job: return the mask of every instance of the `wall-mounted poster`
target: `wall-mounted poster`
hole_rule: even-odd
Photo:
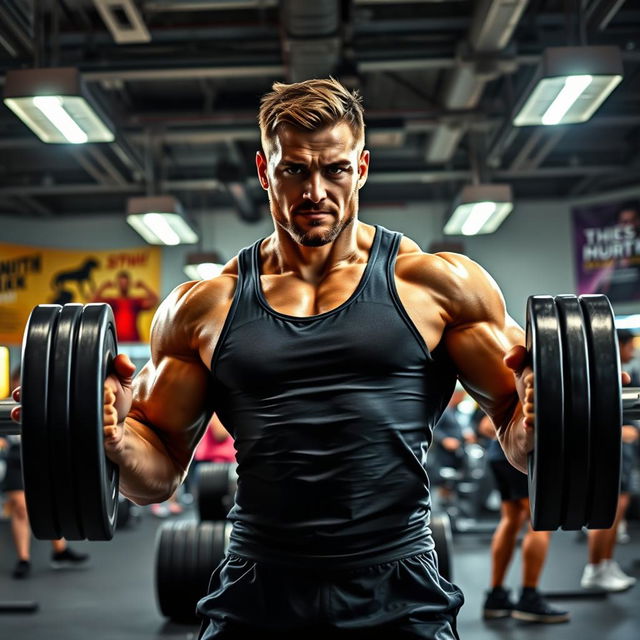
[[[581,294],[599,293],[606,294],[612,302],[623,302],[640,300],[640,198],[630,201],[574,207],[572,211],[575,245],[577,292]]]
[[[119,342],[148,342],[151,319],[159,301],[161,262],[161,249],[149,246],[109,251],[64,250],[0,243],[0,344],[20,344],[29,314],[35,305],[50,303],[55,304],[105,302],[111,305],[114,312]]]

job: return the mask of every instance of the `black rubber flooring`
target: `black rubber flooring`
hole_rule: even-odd
[[[162,522],[145,510],[137,525],[118,531],[113,541],[72,543],[74,547],[91,553],[91,566],[83,570],[55,571],[49,568],[50,543],[33,541],[31,577],[20,582],[9,577],[15,560],[8,521],[0,521],[0,602],[10,600],[36,600],[40,610],[31,614],[0,614],[0,639],[5,640],[106,640],[196,639],[197,627],[173,624],[164,620],[156,608],[153,579],[155,531]],[[465,592],[466,602],[459,617],[460,638],[468,640],[552,638],[556,640],[637,640],[640,636],[640,585],[626,593],[609,595],[602,598],[554,599],[554,603],[571,611],[572,621],[561,625],[531,625],[508,619],[487,623],[481,619],[480,612],[489,572],[489,536],[465,534],[455,539],[454,579]],[[554,536],[541,587],[546,592],[575,591],[586,559],[586,544],[578,541],[574,532],[557,532]],[[631,528],[631,543],[618,546],[616,554],[621,567],[640,578],[640,526]],[[516,587],[519,583],[519,560],[517,556],[508,578],[508,586]]]

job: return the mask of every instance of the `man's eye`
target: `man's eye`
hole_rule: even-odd
[[[328,168],[328,172],[333,175],[338,175],[345,172],[345,168],[344,167],[336,166],[332,166]]]
[[[287,167],[284,169],[284,173],[290,175],[300,175],[303,171],[302,167]]]

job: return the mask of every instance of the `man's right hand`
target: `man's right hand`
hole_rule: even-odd
[[[124,420],[130,410],[132,402],[132,383],[135,366],[126,354],[119,354],[113,361],[113,372],[105,379],[104,388],[104,413],[103,417],[105,450],[107,455],[114,463],[119,464],[119,459],[124,449]]]

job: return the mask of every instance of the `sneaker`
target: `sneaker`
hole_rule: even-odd
[[[89,559],[89,555],[75,551],[68,547],[60,552],[56,552],[52,553],[50,565],[53,569],[58,569],[77,568],[86,566]]]
[[[628,575],[622,570],[616,561],[612,560],[608,560],[604,561],[605,565],[605,572],[627,582],[629,587],[633,586],[637,582],[636,578]]]
[[[29,561],[25,560],[19,560],[16,564],[12,573],[12,577],[15,579],[22,579],[27,578],[29,574],[31,569],[31,565]]]
[[[550,623],[559,623],[568,621],[570,616],[569,612],[558,609],[548,604],[536,589],[528,589],[524,589],[518,602],[515,604],[511,614],[513,618],[523,621],[529,622]]]
[[[513,604],[509,597],[509,592],[502,587],[495,587],[488,592],[483,606],[483,619],[497,619],[509,617],[513,608]]]
[[[597,565],[589,564],[585,567],[580,583],[581,587],[585,589],[600,589],[609,592],[617,592],[626,590],[635,583],[635,579],[625,575],[618,566],[619,575],[615,568],[610,568],[612,561],[603,561]]]

